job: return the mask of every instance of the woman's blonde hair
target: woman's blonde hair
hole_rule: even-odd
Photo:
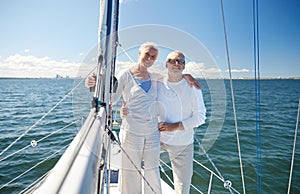
[[[146,42],[144,43],[140,46],[138,51],[140,52],[146,48],[149,48],[150,47],[154,49],[158,52],[158,49],[156,44],[152,42]]]

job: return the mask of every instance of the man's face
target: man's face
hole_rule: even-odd
[[[184,56],[181,55],[177,53],[173,53],[170,55],[168,55],[168,60],[167,58],[166,66],[168,70],[169,73],[182,73],[182,72],[185,68],[185,63]]]

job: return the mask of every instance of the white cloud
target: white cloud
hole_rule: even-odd
[[[231,72],[234,73],[247,73],[251,71],[247,69],[246,69],[232,69]],[[227,69],[226,72],[229,72],[229,69]]]
[[[184,73],[189,73],[195,77],[200,78],[223,78],[221,69],[217,67],[207,67],[204,63],[188,62],[185,67]]]
[[[120,5],[122,3],[126,3],[131,1],[138,2],[138,0],[119,0]]]
[[[127,61],[116,61],[116,65],[115,74],[117,75],[119,72],[132,66],[136,64],[131,63],[133,62]]]
[[[31,51],[29,49],[25,49],[24,51],[25,53],[29,53]]]
[[[26,77],[31,78],[46,77],[54,77],[58,74],[62,76],[66,76],[75,77],[77,73],[80,63],[73,63],[66,60],[60,61],[53,60],[48,57],[36,57],[31,55],[25,56],[18,54],[10,56],[5,59],[0,59],[0,77]]]
[[[32,78],[45,77],[54,77],[58,74],[62,76],[68,76],[72,77],[81,76],[86,76],[90,71],[95,71],[95,63],[91,64],[77,63],[71,62],[67,60],[62,60],[60,61],[54,60],[48,57],[36,57],[32,55],[24,55],[16,54],[10,56],[6,58],[0,57],[0,77],[28,77]],[[189,73],[195,77],[200,78],[224,78],[221,69],[217,67],[209,67],[203,63],[191,62],[188,62],[185,67],[184,73]],[[136,64],[129,61],[116,61],[116,74],[122,70]],[[166,72],[165,64],[157,62],[151,69],[151,71],[158,71],[165,74]],[[235,73],[247,73],[251,71],[247,69],[233,69],[232,72]]]

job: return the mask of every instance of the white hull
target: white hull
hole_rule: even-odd
[[[109,169],[118,171],[121,165],[120,160],[120,149],[118,144],[111,144],[106,137],[108,137],[105,131],[105,113],[104,108],[101,108],[98,116],[96,118],[94,109],[92,109],[85,123],[70,145],[60,159],[49,173],[47,177],[28,192],[36,194],[59,193],[86,194],[107,193],[109,187],[109,193],[116,194],[120,193],[118,189],[118,183],[116,182],[108,184],[104,181],[105,177],[105,170],[100,170],[104,163],[102,153],[105,157],[109,157],[106,164]],[[163,193],[168,194],[175,192],[171,187],[162,180],[161,179],[162,185]],[[111,149],[107,149],[106,145],[109,145]]]
[[[94,113],[96,109],[92,109],[87,120],[81,129],[63,155],[48,175],[36,189],[35,187],[33,193],[39,193],[43,194],[50,193],[97,193],[99,184],[99,173],[101,153],[103,145],[102,139],[104,135],[105,121],[106,116],[104,110],[100,111],[100,117],[95,118]]]

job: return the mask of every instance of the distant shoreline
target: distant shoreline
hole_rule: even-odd
[[[83,79],[79,77],[58,78],[55,77],[51,78],[43,77],[37,78],[33,78],[27,77],[29,78],[23,77],[0,77],[0,79],[43,79],[60,80],[66,80]],[[260,78],[260,80],[300,80],[300,77],[284,77],[280,78],[266,77],[264,78]],[[197,78],[197,79],[204,80],[229,80],[229,78],[209,78],[205,79],[201,78]],[[232,78],[232,80],[254,80],[254,78]]]
[[[77,77],[76,79],[75,77],[73,78],[74,77],[64,78],[58,78],[52,77],[54,78],[43,77],[37,78],[33,78],[27,77],[29,78],[25,77],[0,77],[0,79],[44,79],[59,80],[67,80],[78,79],[82,79]]]

